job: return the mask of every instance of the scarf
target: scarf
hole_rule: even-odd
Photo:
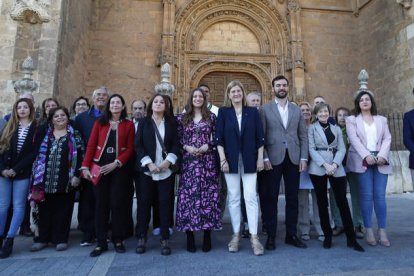
[[[36,202],[40,202],[44,200],[44,193],[45,187],[44,180],[44,176],[46,169],[46,161],[48,150],[49,141],[54,139],[53,134],[53,127],[49,126],[47,133],[44,138],[40,146],[39,152],[34,162],[32,172],[32,190],[30,198]],[[69,124],[66,129],[68,136],[68,145],[69,149],[68,154],[69,179],[71,179],[74,175],[77,162],[77,147],[75,139],[74,129]]]

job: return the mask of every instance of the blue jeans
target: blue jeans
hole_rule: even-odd
[[[7,218],[7,214],[11,203],[13,207],[13,214],[10,227],[7,234],[7,238],[13,238],[16,234],[23,220],[25,211],[25,206],[27,198],[28,193],[29,181],[31,179],[17,179],[15,180],[3,177],[0,177],[0,233],[3,233],[5,226]]]
[[[383,174],[379,172],[377,166],[369,166],[364,173],[357,173],[358,181],[359,182],[361,209],[365,228],[372,228],[372,210],[374,206],[376,215],[379,228],[386,228],[386,221],[387,211],[385,195],[388,176],[387,174]]]

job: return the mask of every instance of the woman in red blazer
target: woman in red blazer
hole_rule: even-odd
[[[98,243],[96,247],[90,254],[91,257],[96,257],[108,249],[107,238],[109,214],[111,213],[112,229],[112,235],[111,239],[114,244],[115,252],[122,253],[126,252],[123,242],[125,232],[123,228],[127,222],[124,211],[124,203],[128,198],[128,173],[125,165],[134,156],[134,126],[132,122],[126,119],[127,115],[125,102],[122,96],[118,94],[115,94],[110,97],[106,108],[102,117],[95,122],[88,144],[82,167],[84,177],[89,180],[93,179],[89,170],[93,162],[99,166],[102,177],[94,188],[96,200],[95,225]]]

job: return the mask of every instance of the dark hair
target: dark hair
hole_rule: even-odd
[[[127,107],[126,107],[124,98],[119,94],[114,94],[109,97],[109,98],[105,109],[102,116],[101,116],[99,120],[101,124],[108,124],[110,120],[111,118],[112,120],[112,114],[109,107],[110,107],[110,103],[113,98],[117,97],[121,99],[122,104],[124,107],[121,113],[119,120],[123,120],[123,119],[127,118]]]
[[[205,93],[200,88],[196,88],[191,92],[188,99],[187,104],[188,109],[186,109],[186,113],[183,116],[183,124],[186,126],[193,121],[194,117],[194,112],[193,103],[192,103],[195,92],[199,91],[202,95],[204,100],[203,104],[201,107],[201,111],[202,119],[206,121],[206,122],[210,122],[210,112],[208,108],[207,107],[207,97]]]
[[[329,115],[331,113],[331,109],[329,105],[330,104],[324,103],[326,102],[323,102],[319,103],[315,106],[313,111],[314,115],[318,115],[317,114],[321,109],[325,108],[329,109],[328,110]]]
[[[151,118],[153,114],[152,106],[153,104],[154,99],[159,96],[163,98],[165,105],[164,117],[171,118],[175,117],[174,116],[172,108],[172,102],[170,97],[166,95],[162,94],[156,93],[150,100],[148,103],[147,115],[146,116],[147,118]]]
[[[131,104],[131,110],[133,107],[134,103],[138,102],[142,102],[144,105],[144,110],[146,110],[147,106],[146,102],[143,100],[134,100]]]
[[[338,121],[338,117],[339,111],[340,111],[342,110],[347,112],[349,116],[351,113],[351,112],[348,108],[344,107],[340,107],[336,109],[335,114],[335,119],[337,123]]]
[[[58,101],[54,98],[46,98],[42,103],[42,113],[41,120],[47,120],[46,109],[46,105],[49,101],[53,101],[57,104],[58,108],[60,105]]]
[[[85,100],[89,110],[90,106],[89,101],[86,97],[82,96],[79,96],[81,97],[76,98],[73,103],[72,108],[72,110],[75,114],[75,110],[77,102],[81,100]]]
[[[360,92],[359,92],[355,99],[354,103],[355,109],[355,114],[356,116],[360,114],[361,113],[361,109],[359,104],[362,97],[362,96],[367,95],[368,95],[371,101],[371,111],[370,109],[371,115],[377,115],[377,109],[375,101],[373,95],[369,92],[364,90]]]
[[[68,119],[68,124],[69,122],[69,112],[67,108],[62,106],[58,106],[58,107],[50,109],[49,114],[47,120],[51,125],[52,123],[53,117],[57,111],[62,110],[66,115]]]
[[[279,75],[274,78],[273,79],[271,83],[272,87],[274,87],[274,82],[280,80],[286,80],[286,81],[289,86],[289,81],[286,77],[282,75]]]
[[[200,84],[198,87],[198,88],[205,87],[209,89],[210,91],[210,87],[206,84],[202,83],[204,84]]]

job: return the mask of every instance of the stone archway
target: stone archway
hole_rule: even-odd
[[[259,82],[255,77],[250,74],[246,73],[234,72],[222,72],[218,71],[209,73],[202,77],[197,86],[201,84],[207,84],[210,88],[210,100],[214,105],[221,106],[223,105],[225,92],[228,83],[233,80],[239,80],[243,84],[246,94],[253,91],[262,91],[262,88]]]
[[[197,86],[203,77],[214,72],[222,72],[226,75],[236,72],[249,75],[256,79],[263,94],[263,101],[271,100],[271,90],[270,81],[275,75],[285,73],[287,69],[287,61],[291,59],[289,47],[289,30],[287,22],[271,2],[266,0],[251,1],[243,0],[191,0],[175,14],[175,29],[174,62],[173,81],[177,88],[177,92],[175,100],[179,108],[183,107],[188,91]]]

